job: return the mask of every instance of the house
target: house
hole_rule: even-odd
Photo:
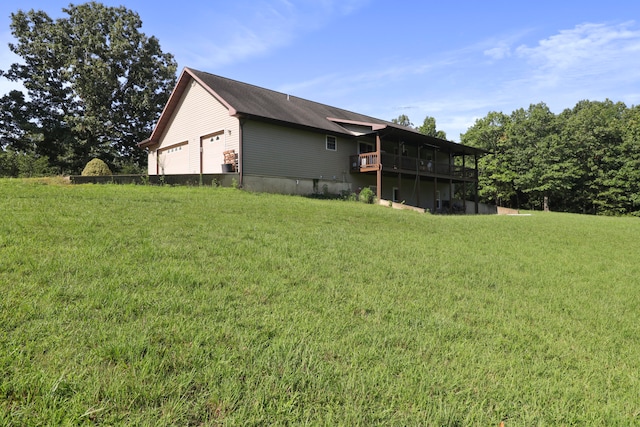
[[[150,176],[190,175],[197,177],[234,176],[240,186],[248,190],[294,194],[357,192],[364,187],[372,187],[379,200],[394,201],[439,212],[459,210],[477,212],[478,159],[485,152],[475,148],[421,134],[415,130],[386,121],[185,67],[149,139],[138,144],[148,150],[148,172]],[[471,195],[456,201],[453,194],[456,187]]]

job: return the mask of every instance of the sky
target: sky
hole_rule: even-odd
[[[438,130],[444,130],[449,140],[460,141],[460,134],[491,111],[509,112],[543,102],[556,114],[582,100],[623,102],[629,106],[640,104],[640,3],[636,0],[450,0],[446,1],[424,0],[183,0],[177,1],[104,0],[103,5],[124,6],[138,13],[143,21],[142,32],[159,39],[163,51],[173,54],[178,64],[178,73],[188,67],[379,118],[389,120],[404,113],[418,127],[427,116],[435,117]],[[9,51],[8,44],[15,41],[10,30],[10,14],[19,10],[43,10],[53,18],[63,17],[69,1],[47,0],[24,0],[0,3],[0,71],[21,60]],[[21,87],[0,77],[0,95]]]

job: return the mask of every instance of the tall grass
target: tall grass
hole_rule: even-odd
[[[222,188],[42,185],[39,181],[0,180],[0,425],[215,425],[219,424],[434,425],[619,425],[640,424],[640,301],[639,284],[640,222],[636,219],[536,213],[529,217],[467,216],[432,216],[362,204],[250,193]]]

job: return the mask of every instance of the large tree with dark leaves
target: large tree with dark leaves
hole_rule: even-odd
[[[6,79],[22,83],[26,89],[26,97],[14,92],[3,97],[0,102],[3,131],[0,144],[6,149],[33,149],[36,156],[47,156],[52,164],[61,172],[77,173],[90,158],[99,157],[116,166],[125,163],[143,165],[146,161],[146,154],[135,145],[148,136],[164,105],[175,82],[176,64],[172,55],[162,51],[158,40],[139,31],[143,23],[138,14],[124,7],[108,7],[96,2],[81,4],[62,9],[66,16],[53,20],[43,11],[19,11],[12,14],[11,31],[17,42],[9,45],[10,49],[24,60],[1,72]]]

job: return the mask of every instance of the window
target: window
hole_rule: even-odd
[[[331,136],[327,135],[326,138],[326,149],[332,151],[337,151],[337,139],[335,136]]]
[[[180,143],[171,145],[166,147],[160,148],[156,151],[158,155],[163,154],[167,154],[176,152],[182,150],[182,146],[186,146],[188,144],[188,140]]]
[[[373,152],[375,151],[375,149],[374,145],[366,142],[359,142],[358,145],[358,154]]]

